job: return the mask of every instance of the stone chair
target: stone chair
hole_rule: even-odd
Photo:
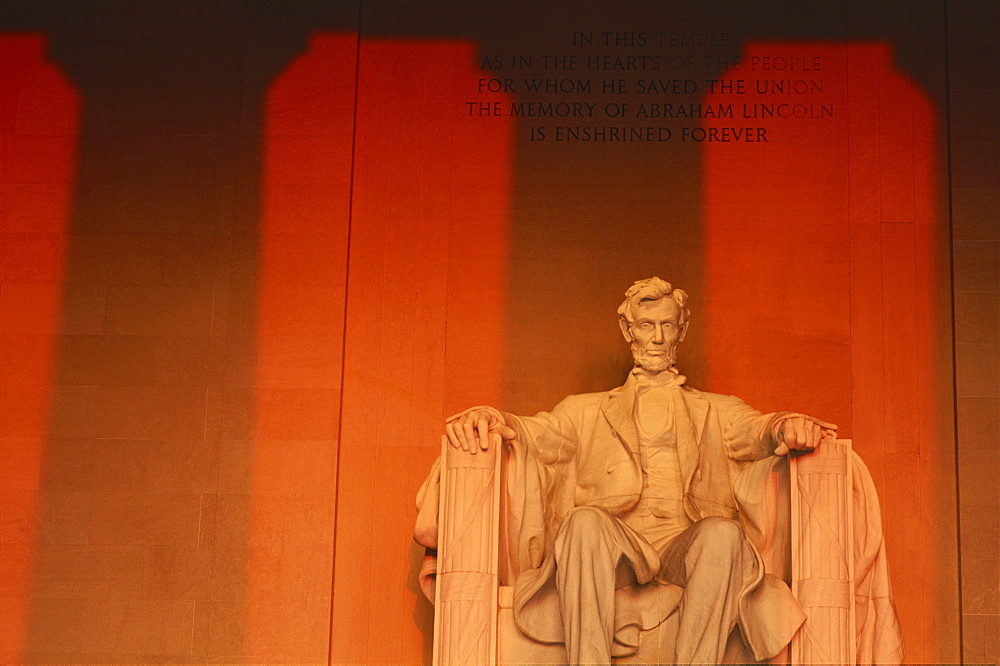
[[[744,527],[762,555],[767,571],[785,580],[808,617],[787,648],[770,662],[805,664],[824,663],[849,664],[876,659],[882,652],[860,644],[871,631],[858,632],[858,611],[866,624],[887,625],[866,616],[885,608],[882,592],[866,589],[856,594],[855,563],[858,558],[854,523],[859,495],[852,476],[863,472],[862,484],[872,485],[866,470],[851,450],[851,440],[826,440],[813,452],[792,458],[772,457],[751,466],[760,466],[750,482],[764,485],[763,501],[750,521],[744,516]],[[504,477],[506,455],[499,446],[472,456],[443,442],[438,507],[437,552],[435,576],[424,576],[426,593],[435,603],[434,664],[463,664],[566,663],[564,645],[540,644],[525,636],[515,624],[512,610],[513,576],[503,555],[506,536]],[[677,613],[641,636],[638,652],[615,663],[657,663],[669,658],[677,628]],[[730,639],[726,659],[744,663],[748,656],[737,627]],[[878,522],[878,544],[864,544],[885,565],[877,503],[872,517],[871,504],[861,508],[870,521]],[[892,622],[897,622],[890,595],[888,601]],[[897,656],[903,656],[900,638]]]

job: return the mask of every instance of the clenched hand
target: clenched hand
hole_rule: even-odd
[[[811,417],[799,416],[793,416],[782,420],[778,434],[779,444],[774,451],[775,455],[786,455],[790,450],[809,451],[813,449],[824,439],[833,439],[836,435],[837,426]]]

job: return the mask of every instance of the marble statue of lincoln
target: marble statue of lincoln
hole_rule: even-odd
[[[448,419],[445,430],[450,445],[474,454],[502,438],[505,447],[519,447],[538,464],[537,495],[526,502],[542,505],[544,527],[524,546],[536,565],[518,575],[515,590],[515,618],[522,632],[538,641],[565,643],[570,663],[610,663],[611,657],[634,652],[639,631],[659,624],[669,613],[678,612],[679,626],[673,659],[676,663],[716,663],[722,660],[731,632],[738,626],[755,659],[770,658],[786,645],[802,620],[802,613],[785,585],[765,578],[761,556],[745,534],[733,495],[733,484],[740,471],[753,461],[795,450],[809,450],[835,435],[836,426],[809,416],[785,412],[762,414],[735,397],[708,393],[689,387],[675,366],[678,345],[685,337],[689,322],[686,293],[655,276],[633,284],[618,311],[621,333],[630,345],[635,364],[624,385],[610,391],[568,396],[551,410],[531,417],[515,416],[490,407],[474,407]]]

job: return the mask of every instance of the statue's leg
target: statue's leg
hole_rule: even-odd
[[[616,570],[623,553],[621,545],[614,535],[622,529],[619,523],[604,510],[592,507],[576,507],[567,514],[554,541],[553,552],[556,563],[556,585],[559,595],[569,663],[611,663],[610,651],[614,633]]]
[[[719,663],[724,655],[728,636],[736,625],[738,614],[737,600],[746,580],[752,575],[756,561],[739,522],[719,517],[711,517],[696,522],[672,541],[664,551],[660,578],[684,588],[679,605],[679,629],[675,649],[675,663]]]

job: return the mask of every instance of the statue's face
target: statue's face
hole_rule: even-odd
[[[635,364],[650,372],[657,373],[667,370],[672,367],[676,359],[677,344],[683,339],[683,331],[680,320],[680,308],[673,298],[667,297],[654,301],[640,302],[632,307],[633,322],[624,331],[626,339],[630,341],[632,354]]]

